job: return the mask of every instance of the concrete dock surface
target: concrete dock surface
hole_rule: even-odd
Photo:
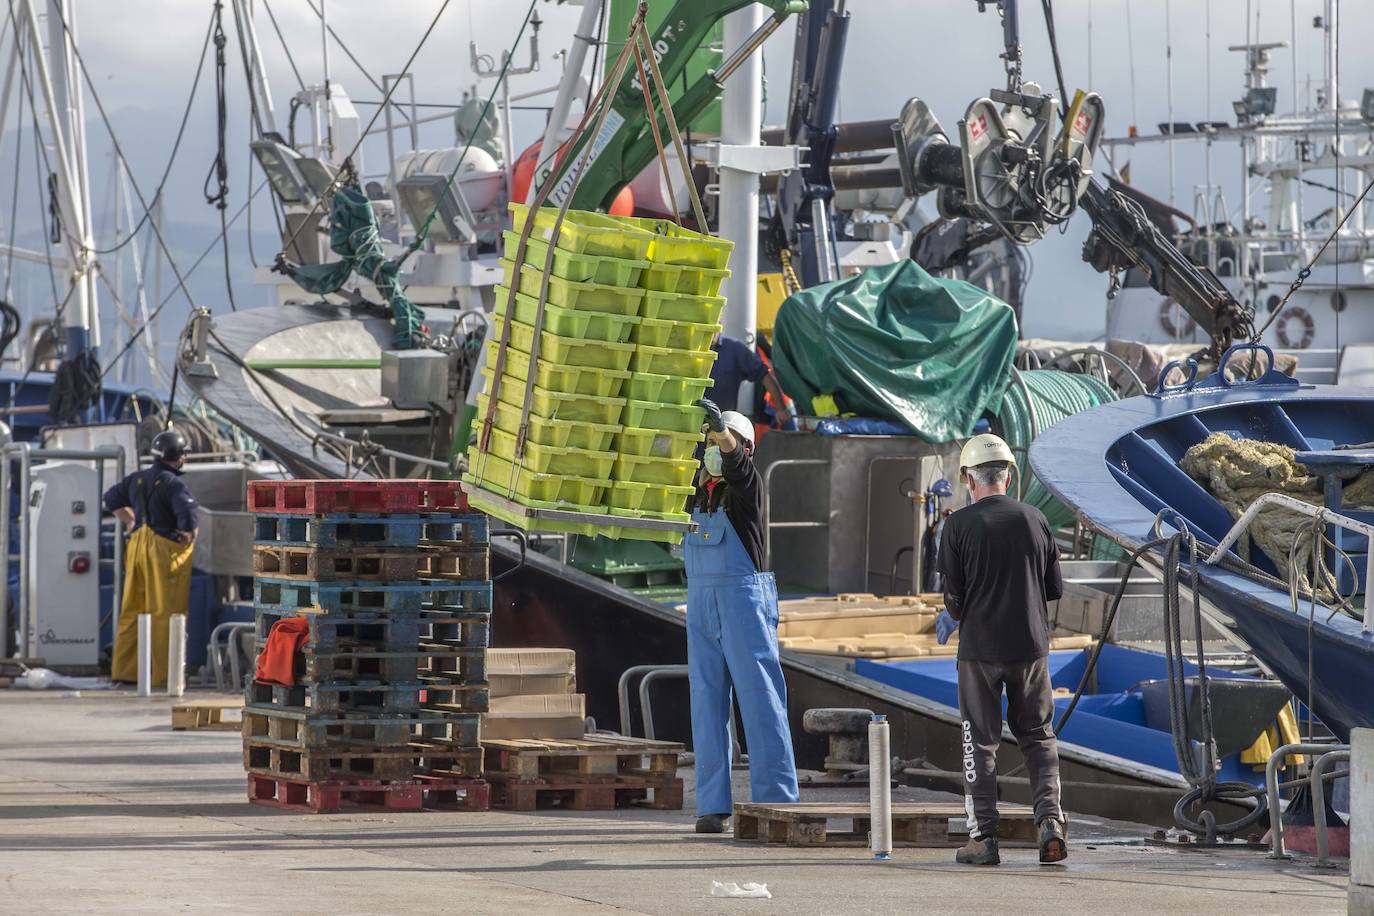
[[[1180,851],[1138,844],[1146,827],[1073,818],[1068,866],[1041,868],[1033,850],[1003,850],[1003,866],[980,869],[955,865],[949,849],[898,849],[889,862],[874,862],[865,849],[798,849],[737,844],[732,839],[692,834],[691,768],[683,768],[689,794],[683,813],[634,809],[609,812],[461,812],[298,814],[247,804],[239,735],[225,731],[171,731],[168,698],[10,690],[0,690],[0,913],[438,914],[623,911],[633,913],[941,914],[1242,914],[1346,913],[1346,872],[1317,869],[1301,861],[1277,863],[1254,851]],[[767,883],[773,899],[711,898],[712,881]],[[806,789],[804,801],[867,800],[866,789]],[[955,801],[948,795],[905,789],[894,792],[894,801]],[[736,773],[737,790],[747,786],[746,774]]]

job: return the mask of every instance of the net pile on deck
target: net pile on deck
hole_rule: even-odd
[[[691,491],[703,413],[693,403],[707,391],[716,354],[711,348],[725,300],[718,295],[733,244],[668,222],[569,210],[558,227],[556,208],[536,209],[521,263],[514,260],[530,211],[522,205],[512,204],[514,230],[505,233],[504,283],[496,287],[493,332],[487,343],[484,391],[477,399],[477,437],[469,452],[467,479],[473,485],[472,504],[524,529],[675,541],[681,532],[629,527],[616,520],[643,518],[686,523],[685,502]],[[511,510],[509,505],[573,511],[590,517],[582,520],[549,519]]]
[[[1182,469],[1205,486],[1221,502],[1233,519],[1239,519],[1250,505],[1263,494],[1278,492],[1317,506],[1323,505],[1321,481],[1298,462],[1293,448],[1277,443],[1251,439],[1234,439],[1225,433],[1217,432],[1188,449],[1180,463]],[[1307,516],[1278,506],[1262,509],[1237,544],[1237,551],[1247,560],[1251,543],[1271,559],[1285,581],[1292,581],[1293,573],[1291,559],[1294,541],[1312,522]],[[1345,485],[1342,500],[1344,508],[1374,505],[1374,471],[1368,471]],[[1306,573],[1298,572],[1298,583],[1304,589],[1309,586]],[[1299,566],[1304,565],[1307,554],[1299,550]]]

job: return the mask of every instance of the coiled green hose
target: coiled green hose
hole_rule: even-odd
[[[1020,500],[1041,510],[1053,528],[1073,525],[1075,514],[1051,494],[1030,470],[1028,450],[1033,438],[1058,421],[1089,408],[1117,400],[1117,396],[1106,383],[1092,376],[1050,369],[1013,371],[1013,377],[997,414],[997,431],[1017,455],[1017,469],[1022,482]]]

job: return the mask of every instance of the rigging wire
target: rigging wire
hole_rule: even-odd
[[[16,114],[15,160],[12,184],[12,193],[9,217],[9,245],[6,253],[5,276],[5,299],[13,300],[13,269],[15,245],[17,241],[17,211],[23,147],[24,107],[24,96],[19,93]],[[17,67],[25,67],[22,36],[16,32],[15,36]]]
[[[262,0],[263,4],[275,33],[278,38],[289,65],[294,75],[300,90],[305,91],[305,84],[281,29],[271,8],[269,0]]]
[[[444,0],[441,5],[395,80],[384,94],[381,105],[377,106],[353,147],[342,161],[347,162],[355,155],[374,126],[387,105],[391,104],[391,97],[395,90],[404,80],[418,55],[437,26],[440,19],[452,0]],[[340,180],[353,169],[340,169],[331,180],[329,185],[322,194],[318,195],[307,213],[282,247],[279,257],[284,257],[288,251],[294,250],[300,234],[307,226],[312,225],[312,220],[319,211],[320,205],[326,198],[331,197]],[[523,35],[524,26],[523,22],[520,30]],[[531,1],[531,11],[535,1]],[[446,185],[444,194],[449,190]],[[529,18],[527,13],[525,22]]]
[[[228,302],[232,311],[237,311],[231,276],[230,254],[226,218],[229,193],[228,175],[229,171],[226,136],[227,132],[226,63],[225,49],[228,41],[222,24],[223,0],[216,0],[213,7],[213,37],[215,48],[215,82],[217,146],[216,153],[205,179],[202,190],[207,204],[215,206],[219,213],[221,228],[220,238],[223,255],[224,279]],[[214,192],[210,193],[212,180],[215,184]]]
[[[1131,129],[1136,129],[1139,123],[1137,107],[1136,74],[1134,50],[1133,28],[1131,10],[1131,0],[1126,0],[1126,21],[1128,41],[1128,61],[1131,109]]]
[[[331,25],[326,25],[329,34],[344,53],[369,83],[379,92],[384,92],[384,88],[370,73],[362,64],[343,41]],[[399,103],[389,102],[389,98],[383,101],[389,103],[394,110],[409,124],[409,117],[404,108]],[[313,0],[305,0],[314,15],[324,21],[321,9],[316,6]],[[444,11],[441,7],[440,14]],[[448,5],[446,0],[444,6]]]

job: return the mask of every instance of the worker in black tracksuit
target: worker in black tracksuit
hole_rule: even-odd
[[[1048,673],[1049,628],[1047,602],[1061,597],[1062,583],[1058,551],[1048,522],[1040,511],[1006,495],[1013,455],[1001,438],[986,434],[969,440],[961,456],[961,474],[972,495],[972,504],[953,513],[945,523],[938,560],[946,606],[937,622],[937,634],[942,644],[958,628],[958,683],[966,806],[968,810],[970,841],[955,857],[961,864],[999,864],[996,755],[1003,729],[1002,694],[1007,696],[1007,722],[1021,749],[1032,786],[1042,865],[1062,861],[1067,855],[1064,817],[1060,803],[1059,763],[1053,725],[1053,689]]]

